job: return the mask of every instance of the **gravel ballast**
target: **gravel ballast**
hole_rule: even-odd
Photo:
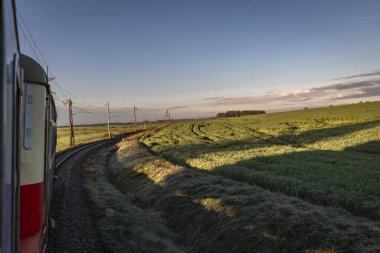
[[[93,253],[100,252],[104,252],[101,244],[98,239],[97,231],[95,227],[89,207],[83,189],[83,172],[81,168],[82,162],[92,153],[101,147],[107,145],[98,145],[79,152],[64,163],[56,172],[57,177],[53,189],[53,196],[50,208],[50,218],[54,220],[54,227],[49,227],[48,236],[48,243],[47,252],[53,253],[68,252],[89,252]]]

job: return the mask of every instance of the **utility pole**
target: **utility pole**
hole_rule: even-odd
[[[170,120],[170,113],[168,109],[166,112],[165,118],[167,119],[165,120]]]
[[[137,132],[137,128],[136,123],[137,125],[136,112],[137,108],[135,106],[133,107],[134,111],[134,118],[135,128],[135,132]]]
[[[111,138],[110,125],[110,112],[109,107],[109,103],[107,100],[107,104],[105,105],[107,105],[107,109],[108,123],[108,132],[109,140]]]
[[[73,100],[69,99],[64,102],[64,105],[68,105],[69,111],[69,117],[70,133],[70,146],[74,146],[75,144],[75,140],[74,127],[73,120],[72,105],[72,101]]]
[[[134,123],[136,124],[137,123],[136,116],[136,111],[137,109],[134,105]]]

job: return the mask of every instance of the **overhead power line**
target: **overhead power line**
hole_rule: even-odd
[[[68,106],[69,121],[70,129],[70,145],[75,146],[74,124],[74,115],[83,113],[96,114],[104,116],[104,114],[93,112],[88,109],[94,106],[83,99],[67,89],[57,82],[56,78],[51,69],[45,57],[39,47],[30,30],[28,25],[18,9],[16,8],[18,16],[17,22],[19,29],[24,36],[25,40],[30,47],[37,62],[42,66],[41,61],[46,66],[46,70],[48,78],[48,82],[54,86],[54,91],[52,87],[52,94],[55,100],[61,102],[64,106]],[[110,126],[110,115],[109,104],[107,101],[108,125],[108,134],[109,138],[111,137]],[[73,98],[80,102],[80,103],[73,102],[72,98]],[[59,91],[63,98],[59,97],[57,93]],[[80,106],[80,104],[83,104],[87,106]],[[72,109],[76,109],[75,113]],[[21,22],[18,21],[20,17]]]
[[[21,14],[19,10],[16,7],[16,10],[20,18],[26,29],[26,30],[33,42],[35,47],[40,55],[42,60],[43,60],[46,66],[48,66],[48,64],[45,57],[44,56],[38,46],[29,28]],[[19,22],[17,21],[20,27],[21,27]],[[25,34],[24,31],[23,33]]]
[[[61,85],[55,80],[54,81],[55,82],[51,83],[58,87],[66,93],[70,95],[74,98],[83,103],[84,104],[88,105],[89,106],[93,106],[93,105],[87,102],[81,98],[77,96],[71,92],[69,91]]]
[[[85,100],[74,94],[65,88],[56,81],[51,69],[46,59],[31,32],[31,30],[23,17],[20,11],[16,8],[17,14],[21,21],[21,24],[17,18],[17,23],[20,29],[20,30],[24,36],[25,40],[30,47],[32,51],[34,56],[40,65],[41,63],[41,59],[47,70],[47,75],[50,76],[54,77],[52,84],[54,85],[61,90],[62,94],[67,100],[67,96],[63,93],[65,93],[69,95],[82,103],[87,105],[89,106],[93,106],[93,105],[85,101]],[[71,103],[75,104],[74,102]]]
[[[35,50],[30,41],[28,37],[24,31],[20,23],[17,20],[17,24],[19,25],[20,30],[24,35],[24,37],[26,41],[29,45],[30,46],[33,53],[36,58],[36,59],[40,64],[40,61],[38,55],[37,55]]]

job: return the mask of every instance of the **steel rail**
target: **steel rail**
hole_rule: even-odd
[[[75,151],[71,150],[70,149],[71,153],[70,153],[62,159],[56,164],[56,169],[57,169],[66,161],[72,157],[77,154],[81,151],[93,146],[100,144],[101,143],[91,143],[93,144],[89,144],[76,149]]]
[[[124,137],[126,137],[140,132],[142,131],[137,131],[135,132],[131,132],[116,136],[110,139],[100,140],[88,143],[80,144],[76,146],[60,151],[56,153],[56,160],[58,157],[65,156],[56,164],[55,168],[57,169],[66,161],[70,158],[79,153],[79,152],[91,147],[102,144],[109,143],[107,142],[119,141]],[[67,154],[66,156],[64,155]]]

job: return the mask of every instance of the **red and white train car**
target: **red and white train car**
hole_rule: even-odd
[[[39,253],[44,251],[46,244],[49,206],[51,197],[55,164],[56,129],[56,111],[47,76],[43,68],[30,57],[20,55],[17,26],[15,0],[0,0],[0,125],[0,253]]]
[[[48,223],[48,214],[51,197],[54,178],[56,135],[56,111],[47,76],[42,67],[33,59],[25,55],[21,55],[20,60],[24,75],[24,88],[21,105],[21,109],[20,150],[21,163],[20,168],[20,218],[19,222],[20,226],[19,230],[20,236],[20,250],[25,253],[35,253],[44,251],[46,243]]]
[[[0,3],[0,253],[11,253],[18,252],[19,224],[18,216],[19,212],[19,147],[18,131],[19,127],[19,102],[22,85],[22,81],[19,60],[19,51],[17,31],[17,25],[14,0],[1,0]]]

